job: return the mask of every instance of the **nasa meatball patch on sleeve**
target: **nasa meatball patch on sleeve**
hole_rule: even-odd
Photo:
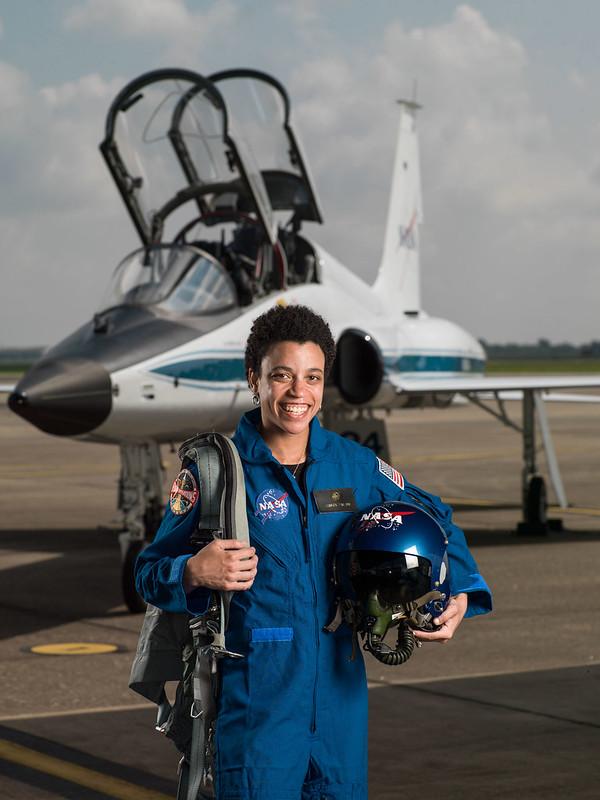
[[[401,489],[404,489],[404,479],[401,473],[381,459],[377,457],[379,471],[392,482]]]
[[[182,469],[173,482],[170,493],[170,509],[176,515],[183,515],[189,512],[193,507],[197,501],[199,496],[199,490],[193,473],[187,469]]]

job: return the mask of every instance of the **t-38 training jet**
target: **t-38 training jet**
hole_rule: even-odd
[[[523,485],[524,518],[530,526],[545,525],[545,484],[537,469],[533,419],[537,410],[555,489],[566,505],[540,395],[543,389],[600,386],[600,376],[495,378],[484,376],[485,353],[475,338],[453,322],[429,316],[421,307],[419,272],[419,225],[422,215],[415,102],[401,100],[398,141],[382,260],[374,285],[368,285],[302,232],[303,222],[323,222],[317,195],[290,119],[290,102],[284,87],[269,75],[250,69],[225,70],[207,78],[186,69],[165,69],[144,74],[124,87],[108,110],[105,136],[100,149],[142,243],[140,248],[125,257],[113,273],[107,292],[92,320],[46,352],[17,385],[9,398],[9,408],[47,433],[120,446],[121,470],[118,505],[123,515],[123,595],[132,611],[143,608],[132,578],[134,558],[158,526],[162,510],[163,480],[159,444],[178,441],[199,430],[231,431],[251,400],[244,373],[243,349],[253,320],[275,303],[304,303],[328,319],[339,348],[327,400],[327,424],[360,437],[377,448],[385,447],[384,423],[369,417],[369,411],[425,404],[446,405],[457,393],[482,406],[508,424],[501,391],[522,391],[524,452]]]

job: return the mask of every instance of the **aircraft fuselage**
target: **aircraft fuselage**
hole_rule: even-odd
[[[22,380],[10,401],[12,409],[46,432],[102,442],[144,441],[150,439],[160,442],[179,441],[195,430],[233,430],[240,414],[251,406],[244,368],[244,346],[253,320],[275,303],[306,304],[329,320],[335,340],[351,326],[365,332],[378,347],[383,361],[384,377],[370,408],[393,406],[395,391],[386,377],[393,373],[426,377],[430,375],[481,374],[486,358],[478,341],[453,323],[426,315],[406,316],[400,311],[395,319],[383,313],[379,299],[370,288],[322,249],[314,247],[320,259],[321,283],[301,285],[270,294],[248,307],[212,315],[172,319],[166,314],[125,306],[104,312],[51,350]],[[330,403],[344,404],[336,391],[329,393]]]

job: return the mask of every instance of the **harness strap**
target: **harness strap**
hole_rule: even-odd
[[[179,451],[180,457],[195,461],[199,473],[201,505],[198,530],[192,542],[201,546],[216,538],[231,538],[249,543],[249,538],[243,470],[237,450],[231,440],[219,433],[207,433],[184,442]],[[229,606],[233,592],[219,592],[219,620],[200,617],[190,620],[196,659],[193,676],[192,738],[185,800],[197,800],[199,791],[213,795],[211,769],[213,760],[211,736],[216,713],[217,660],[223,657],[242,658],[240,654],[227,650],[225,636],[229,614]]]
[[[193,702],[191,711],[192,721],[192,736],[186,800],[196,800],[201,787],[208,788],[212,783],[209,766],[212,762],[210,735],[216,715],[216,700],[214,682],[214,674],[216,670],[216,658],[210,647],[206,645],[206,635],[202,635],[200,626],[191,628],[197,655],[193,676]]]
[[[213,435],[208,434],[201,439],[196,438],[191,446],[187,446],[185,442],[180,449],[180,454],[184,458],[195,461],[198,469],[200,497],[200,517],[198,525],[198,533],[207,535],[202,538],[202,543],[208,543],[216,534],[220,539],[224,535],[222,514],[223,500],[223,491],[225,478],[221,462],[222,458],[220,451],[211,440]]]
[[[211,768],[213,764],[212,737],[215,717],[218,685],[217,664],[221,657],[242,658],[240,654],[227,650],[225,635],[232,592],[219,592],[214,595],[206,614],[192,619],[185,613],[167,612],[148,604],[130,677],[129,687],[158,705],[156,728],[173,741],[182,754],[177,800],[192,800],[213,796]],[[184,442],[179,451],[180,458],[197,463],[200,494],[199,523],[191,538],[192,546],[201,547],[216,538],[236,539],[248,544],[249,538],[244,477],[241,461],[234,444],[229,438],[217,433],[197,434]],[[172,706],[164,691],[165,681],[179,681],[177,696]]]

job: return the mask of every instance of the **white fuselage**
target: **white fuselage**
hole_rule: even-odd
[[[113,442],[153,440],[161,442],[178,441],[199,430],[232,430],[243,411],[250,407],[250,396],[244,371],[244,348],[253,320],[276,303],[308,305],[329,322],[335,340],[347,328],[357,328],[368,333],[377,344],[383,357],[386,376],[397,374],[425,377],[442,372],[447,375],[482,373],[485,356],[480,344],[463,329],[445,320],[432,318],[422,311],[416,316],[392,315],[374,290],[320,247],[315,247],[319,257],[321,283],[304,284],[275,293],[255,304],[230,323],[151,358],[112,373],[113,400],[110,415],[88,438],[98,441]],[[370,408],[391,405],[395,392],[389,380],[384,380],[377,397],[369,403]]]

